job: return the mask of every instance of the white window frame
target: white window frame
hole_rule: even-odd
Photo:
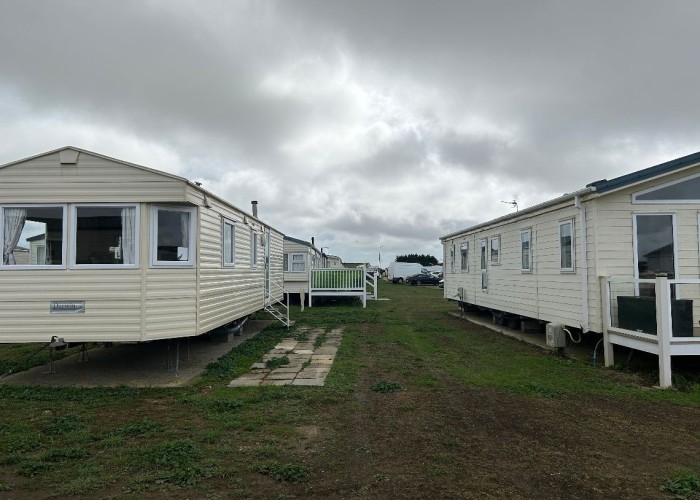
[[[488,241],[488,259],[492,265],[501,265],[501,255],[502,251],[501,242],[501,238],[500,234],[490,237]],[[493,261],[493,245],[492,247],[494,241],[498,241],[498,246],[497,259]]]
[[[286,252],[285,254],[287,257],[287,266],[283,271],[293,273],[306,273],[308,265],[307,259],[307,255],[303,252]],[[304,270],[300,271],[294,271],[293,268],[294,258],[295,254],[297,256],[301,255],[303,258]]]
[[[150,231],[150,267],[157,268],[187,268],[194,267],[195,263],[196,245],[197,235],[196,230],[197,226],[196,221],[197,211],[196,207],[173,206],[167,205],[153,205],[151,208]],[[157,260],[157,233],[158,227],[157,223],[159,210],[172,211],[190,213],[189,243],[188,250],[188,260],[184,261],[161,261]]]
[[[559,251],[559,255],[560,273],[576,273],[576,247],[575,224],[575,219],[571,218],[571,219],[562,220],[559,222],[557,235]],[[572,225],[571,226],[571,267],[565,268],[561,266],[562,249],[561,238],[561,227],[568,224]]]
[[[520,243],[521,245],[520,250],[521,272],[525,273],[529,273],[533,272],[533,260],[532,262],[533,255],[532,228],[527,228],[520,231]],[[528,235],[529,248],[528,249],[528,259],[529,267],[525,269],[522,265],[523,243],[523,237],[524,233]]]
[[[258,233],[259,232],[252,228],[250,230],[250,256],[251,268],[258,268]]]
[[[454,274],[456,271],[456,245],[452,242],[450,253],[450,272]]]
[[[71,221],[70,236],[70,258],[69,265],[70,269],[138,269],[140,265],[140,203],[80,203],[71,205],[70,210]],[[135,244],[134,264],[76,264],[77,234],[77,213],[79,207],[120,207],[124,208],[131,207],[135,208]]]
[[[469,273],[469,243],[470,242],[466,241],[460,244],[460,270],[465,273]],[[461,252],[466,249],[466,256]]]
[[[480,243],[479,263],[481,278],[481,291],[488,291],[488,275],[489,253],[490,249],[489,244],[489,238],[481,238]]]
[[[700,196],[698,199],[680,200],[676,199],[658,200],[639,200],[638,197],[652,192],[658,190],[677,184],[693,179],[700,176],[700,174],[696,174],[688,176],[682,178],[649,188],[632,194],[632,204],[639,204],[695,204],[700,203]]]
[[[4,242],[4,208],[45,208],[58,207],[62,208],[62,219],[63,223],[62,228],[62,261],[60,265],[4,265],[2,255],[0,255],[0,270],[6,271],[11,270],[63,270],[67,269],[68,255],[67,256],[68,243],[68,218],[69,216],[67,204],[6,204],[0,205],[0,242]],[[1,245],[4,243],[0,243],[0,254],[2,254]]]
[[[638,216],[672,216],[672,233],[674,248],[674,273],[675,279],[679,279],[678,250],[677,217],[675,212],[661,211],[663,212],[633,212],[632,216],[633,228],[632,237],[633,235],[633,253],[634,279],[639,281],[638,256],[637,220]],[[639,295],[639,282],[635,280],[635,295]],[[700,212],[698,220],[700,228]],[[681,298],[677,294],[674,298]],[[676,287],[677,291],[681,287]]]
[[[236,223],[232,220],[222,216],[221,231],[221,263],[222,267],[227,268],[231,268],[235,267],[236,263]],[[231,226],[232,236],[232,262],[226,262],[225,247],[225,229],[227,225]]]

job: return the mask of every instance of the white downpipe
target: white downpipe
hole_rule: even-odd
[[[575,207],[579,209],[580,221],[581,241],[582,273],[581,271],[582,311],[582,322],[581,326],[584,333],[589,331],[589,315],[588,290],[589,286],[588,281],[588,266],[587,243],[586,209],[579,195],[575,195]]]

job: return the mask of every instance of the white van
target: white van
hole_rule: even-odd
[[[388,279],[395,283],[404,283],[407,277],[415,274],[424,273],[429,273],[420,263],[393,262],[388,267]]]

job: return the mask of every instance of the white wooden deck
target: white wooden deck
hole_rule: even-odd
[[[605,366],[610,366],[614,365],[613,345],[618,345],[658,355],[659,359],[659,386],[663,388],[672,387],[671,356],[700,356],[700,337],[692,336],[674,336],[673,331],[671,287],[685,286],[689,285],[696,289],[689,295],[696,296],[700,283],[700,279],[669,279],[665,277],[658,277],[654,280],[618,280],[608,277],[601,277],[601,288],[603,292],[603,309],[605,313],[603,339],[604,346]],[[617,296],[613,291],[614,285],[633,285],[637,291],[640,283],[655,283],[656,334],[621,328],[617,320],[612,320],[617,317],[612,305],[617,302]],[[698,319],[693,316],[692,321],[693,326],[692,331],[697,332]]]
[[[312,308],[313,297],[328,296],[358,296],[361,300],[365,308],[368,295],[375,300],[377,300],[377,275],[368,273],[365,268],[349,269],[313,268],[309,274],[309,284],[308,305]]]

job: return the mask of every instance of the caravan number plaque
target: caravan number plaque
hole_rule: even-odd
[[[50,314],[80,314],[85,313],[85,301],[51,301],[50,306]]]

